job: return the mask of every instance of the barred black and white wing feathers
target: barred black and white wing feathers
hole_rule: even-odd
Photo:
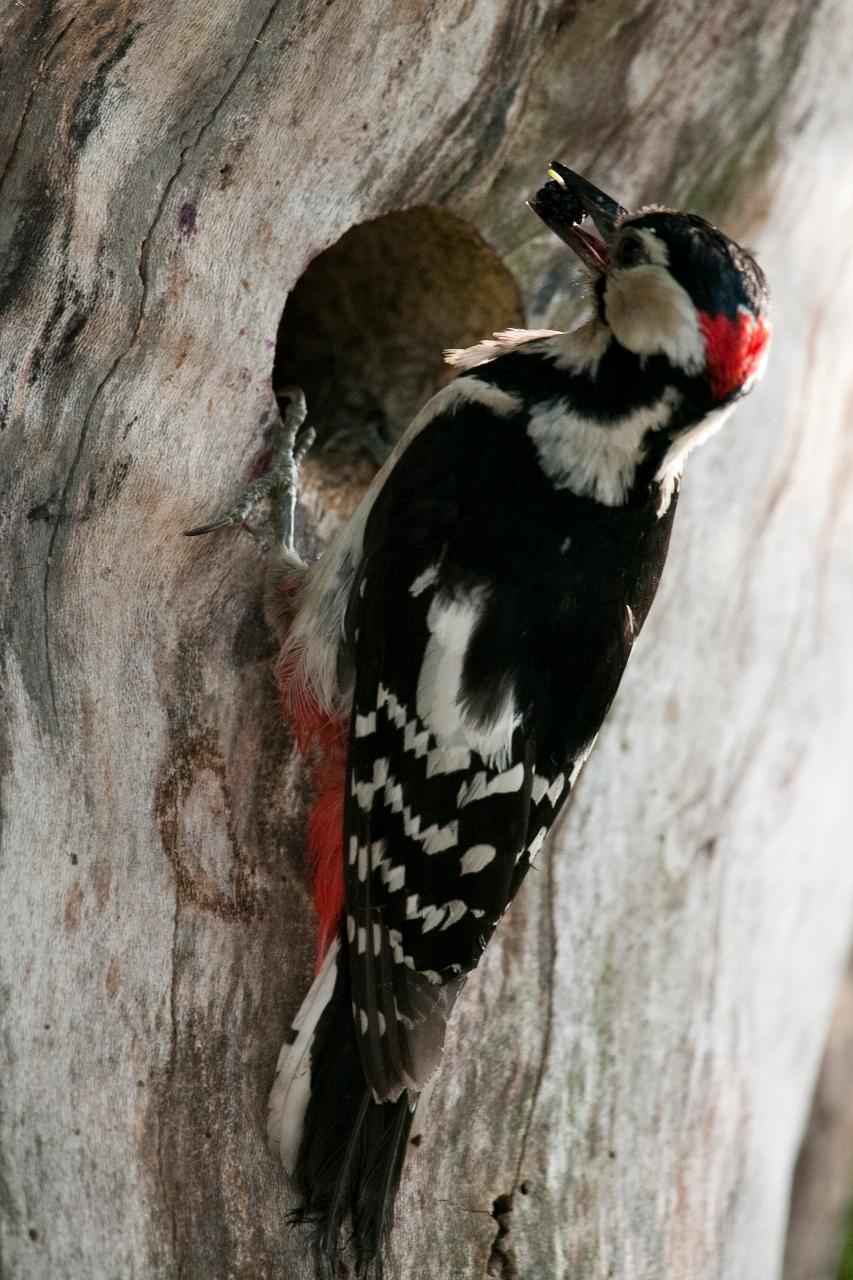
[[[540,649],[554,647],[538,597],[552,614],[565,584],[557,537],[554,563],[542,525],[561,517],[542,503],[548,487],[530,454],[522,423],[481,406],[466,410],[464,433],[449,414],[430,423],[402,456],[378,497],[366,526],[362,565],[347,617],[355,671],[345,807],[345,901],[354,1020],[366,1077],[377,1101],[421,1090],[440,1061],[447,1018],[466,974],[476,965],[569,791],[572,766],[586,753],[592,734],[586,734],[573,756],[565,753],[576,736],[571,711],[571,672],[554,670],[554,653],[542,669]],[[530,664],[540,669],[540,690],[527,689]],[[508,511],[510,497],[519,522],[494,518],[494,509]],[[442,481],[428,473],[449,463]],[[492,449],[483,449],[482,433],[490,433]],[[479,450],[477,463],[458,454]],[[620,639],[619,669],[628,653]],[[562,696],[555,707],[550,680]],[[473,536],[472,522],[488,525]]]

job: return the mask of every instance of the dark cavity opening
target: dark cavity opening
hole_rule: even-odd
[[[357,225],[311,262],[289,295],[280,324],[274,370],[274,386],[297,384],[305,391],[311,419],[318,437],[311,463],[333,465],[340,477],[341,453],[369,458],[363,447],[365,432],[375,431],[392,441],[399,437],[421,405],[454,375],[443,359],[444,348],[469,346],[501,328],[523,323],[517,284],[495,253],[464,221],[440,208],[417,207]]]

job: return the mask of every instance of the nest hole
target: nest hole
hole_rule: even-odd
[[[398,438],[422,404],[454,375],[443,359],[444,348],[470,346],[495,330],[522,323],[520,295],[515,280],[491,247],[465,221],[438,207],[414,207],[356,225],[310,263],[288,297],[279,328],[274,371],[274,386],[297,384],[304,389],[318,442],[312,454],[313,467],[332,468],[341,484],[342,455],[367,457],[370,474],[375,467],[364,445],[375,432],[391,443]]]

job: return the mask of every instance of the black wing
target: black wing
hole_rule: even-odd
[[[623,507],[609,507],[575,495],[545,479],[526,429],[529,357],[507,356],[476,374],[510,381],[485,393],[511,402],[465,403],[464,414],[440,413],[411,441],[382,487],[367,521],[360,577],[351,599],[348,627],[356,657],[345,816],[345,890],[354,1012],[367,1079],[378,1099],[421,1088],[440,1058],[446,1018],[466,973],[473,968],[542,843],[607,712],[657,587],[666,554],[676,502],[660,517],[657,489]]]
[[[466,409],[463,441],[458,422],[437,419],[410,445],[387,480],[368,521],[360,576],[353,593],[347,626],[356,659],[345,812],[345,890],[354,1016],[367,1077],[377,1098],[395,1098],[403,1088],[421,1089],[440,1059],[447,1016],[466,974],[474,967],[522,879],[568,791],[568,767],[542,769],[533,738],[519,708],[511,704],[514,675],[506,664],[478,673],[495,622],[486,609],[507,574],[476,560],[496,532],[481,530],[475,539],[459,534],[475,520],[493,521],[497,476],[478,456],[448,458],[448,448],[470,452],[478,432],[488,431],[497,472],[515,485],[519,473],[495,432],[508,441],[519,439],[519,424],[496,420],[486,409]],[[465,637],[474,663],[463,672],[458,642]],[[461,636],[442,636],[441,627],[461,627]],[[513,540],[515,531],[504,527],[500,538]]]

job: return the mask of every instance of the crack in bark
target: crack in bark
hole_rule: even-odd
[[[79,13],[75,12],[63,27],[48,48],[39,64],[30,86],[16,132],[6,162],[0,175],[0,196],[2,194],[5,183],[17,157],[20,142],[33,100],[38,83],[48,61],[76,19]]]
[[[177,166],[167,182],[151,223],[141,244],[138,259],[138,270],[142,291],[139,313],[127,354],[131,352],[142,329],[150,290],[148,266],[151,239],[158,226],[168,199],[183,169],[187,155],[198,146],[215,121],[221,110],[243,76],[278,8],[280,0],[274,0],[256,33],[243,60],[206,119],[202,124],[192,143],[182,149]]]
[[[680,64],[687,49],[709,20],[710,15],[706,13],[693,26],[668,59],[661,73],[640,104],[626,116],[618,119],[603,140],[590,163],[590,172],[595,172],[611,144],[619,137],[627,135],[629,129],[644,116],[662,89],[671,90],[672,70]]]
[[[93,412],[106,384],[126,354],[116,357],[96,388],[84,418],[74,455],[59,496],[56,514],[47,550],[42,588],[43,606],[43,630],[45,650],[45,665],[54,719],[55,728],[61,733],[61,722],[59,716],[51,652],[49,619],[50,615],[49,602],[50,579],[55,545],[63,522],[67,498],[73,482],[88,433]]]
[[[513,1208],[515,1191],[500,1195],[494,1200],[491,1216],[498,1222],[498,1232],[492,1245],[486,1268],[486,1276],[495,1280],[519,1280],[518,1268],[513,1248],[508,1242],[511,1229],[511,1219]]]
[[[543,1082],[551,1047],[554,1017],[554,984],[557,962],[557,941],[554,862],[553,857],[549,857],[547,862],[548,868],[546,883],[549,928],[548,945],[548,956],[546,977],[548,1000],[539,1066],[533,1090],[531,1105],[527,1123],[522,1136],[520,1153],[516,1169],[515,1183],[519,1183],[528,1141]]]
[[[112,363],[96,388],[84,418],[76,450],[61,491],[57,517],[52,530],[47,551],[42,587],[43,607],[43,630],[45,650],[45,665],[55,729],[61,730],[50,642],[49,613],[49,593],[54,551],[67,498],[74,481],[94,410],[118,366],[131,355],[137,344],[143,327],[149,291],[148,262],[151,239],[157,228],[167,200],[183,168],[187,154],[198,146],[245,72],[278,8],[280,0],[273,0],[240,65],[201,126],[193,142],[181,151],[178,165],[167,182],[151,223],[141,243],[137,269],[142,287],[137,317],[127,347]],[[77,16],[73,16],[45,56],[40,71],[49,56]],[[35,86],[34,82],[25,112],[28,108]]]
[[[181,1269],[178,1260],[178,1231],[177,1204],[168,1180],[164,1144],[164,1135],[166,1128],[166,1113],[174,1082],[177,1060],[178,1023],[177,1018],[178,936],[182,903],[180,883],[176,882],[173,927],[169,1000],[170,1018],[170,1047],[157,1114],[157,1158],[158,1170],[170,1223],[172,1256],[179,1275]]]
[[[548,956],[546,974],[548,998],[540,1059],[532,1092],[530,1108],[522,1136],[512,1189],[509,1193],[498,1196],[493,1203],[492,1215],[498,1223],[498,1231],[492,1244],[486,1267],[486,1275],[501,1280],[521,1280],[514,1249],[509,1239],[516,1187],[526,1194],[526,1182],[521,1178],[529,1138],[550,1054],[553,1030],[555,993],[554,988],[557,960],[557,938],[555,892],[555,878],[553,858],[549,856],[547,863],[546,889],[548,908]]]

